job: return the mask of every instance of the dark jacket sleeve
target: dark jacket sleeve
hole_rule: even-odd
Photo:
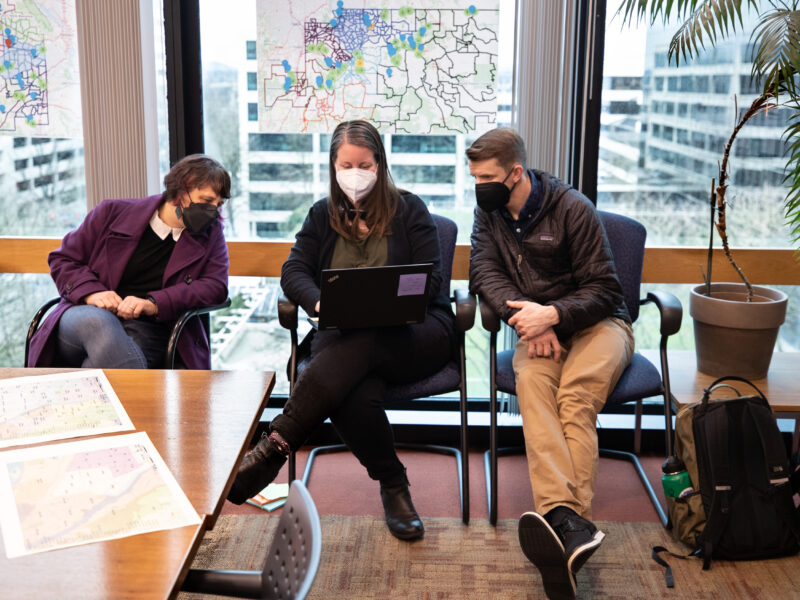
[[[573,278],[576,283],[576,289],[562,297],[548,303],[557,309],[560,319],[559,324],[553,328],[559,338],[564,339],[613,315],[623,300],[622,288],[616,275],[609,244],[597,212],[587,199],[581,197],[571,203],[569,210],[565,211],[563,226],[568,232],[567,238],[572,259]],[[569,194],[578,194],[571,190]]]
[[[187,269],[178,273],[175,283],[170,282],[161,289],[150,292],[158,307],[158,320],[167,322],[175,320],[187,310],[194,308],[221,304],[228,296],[228,278],[229,260],[227,246],[224,236],[222,223],[213,227],[207,240],[202,241],[205,247],[205,255],[199,266],[191,266]],[[191,235],[185,231],[182,235]]]
[[[282,266],[280,283],[285,294],[293,301],[299,304],[310,315],[315,314],[315,306],[320,298],[319,280],[320,262],[324,236],[328,223],[327,205],[324,200],[316,203],[312,206],[300,230],[296,235],[295,243],[292,248],[288,258]]]
[[[431,284],[429,288],[429,299],[433,298],[439,294],[442,283],[441,254],[436,226],[426,206],[420,198],[412,194],[404,195],[405,211],[405,220],[409,244],[410,256],[409,264],[432,263]]]
[[[99,279],[99,275],[91,270],[88,265],[101,237],[107,230],[115,214],[115,203],[109,200],[105,200],[88,213],[86,217],[78,228],[66,234],[62,240],[61,246],[49,254],[48,258],[51,274],[60,296],[76,305],[86,296],[93,293],[108,290],[107,286]]]
[[[474,219],[471,241],[469,276],[469,287],[471,292],[481,297],[506,322],[517,311],[505,305],[507,300],[528,300],[507,272],[509,267],[502,257],[499,246],[500,242],[493,233],[490,221],[491,215],[479,208],[475,208]]]

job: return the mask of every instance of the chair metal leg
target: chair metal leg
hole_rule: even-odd
[[[668,526],[668,519],[667,515],[650,483],[638,458],[635,454],[623,451],[606,449],[602,449],[598,450],[601,457],[626,460],[633,465],[642,484],[664,527]]]
[[[497,367],[496,344],[496,332],[491,332],[490,337],[490,443],[488,469],[485,463],[488,487],[487,498],[490,525],[494,526],[497,522],[498,476],[497,447],[497,394],[496,377]]]
[[[469,518],[468,507],[468,496],[465,492],[463,485],[464,475],[464,462],[462,458],[462,454],[459,449],[445,446],[426,444],[404,443],[396,443],[395,448],[429,452],[453,456],[456,461],[456,466],[459,477],[459,489],[460,501],[462,509],[462,519],[466,524]],[[307,486],[310,478],[314,462],[317,456],[350,450],[343,444],[336,444],[334,445],[320,446],[313,449],[309,454],[306,463],[302,479],[303,484]]]
[[[181,591],[199,593],[206,595],[217,595],[257,599],[262,597],[262,571],[209,570],[191,569],[181,587]]]

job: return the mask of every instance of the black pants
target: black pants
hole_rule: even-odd
[[[424,323],[400,327],[338,331],[317,331],[311,344],[311,355],[304,363],[292,393],[281,414],[272,421],[270,429],[278,431],[294,450],[300,447],[317,427],[328,417],[344,442],[367,470],[372,480],[387,481],[404,475],[405,470],[395,451],[393,435],[383,404],[387,385],[409,383],[425,378],[437,372],[451,359],[453,348],[453,316],[446,311],[434,307],[428,314]]]

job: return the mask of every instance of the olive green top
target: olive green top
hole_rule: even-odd
[[[330,268],[350,268],[383,266],[387,264],[388,250],[387,237],[370,236],[359,242],[350,241],[340,235],[337,239],[331,260]]]

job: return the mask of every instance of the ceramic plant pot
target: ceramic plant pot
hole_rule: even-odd
[[[751,379],[759,379],[765,377],[767,373],[780,326],[785,319],[788,296],[781,291],[761,286],[753,286],[754,298],[752,302],[746,302],[747,292],[744,283],[711,283],[711,296],[705,296],[706,284],[695,286],[690,293],[690,314],[693,318],[698,371],[717,377],[735,375]]]

